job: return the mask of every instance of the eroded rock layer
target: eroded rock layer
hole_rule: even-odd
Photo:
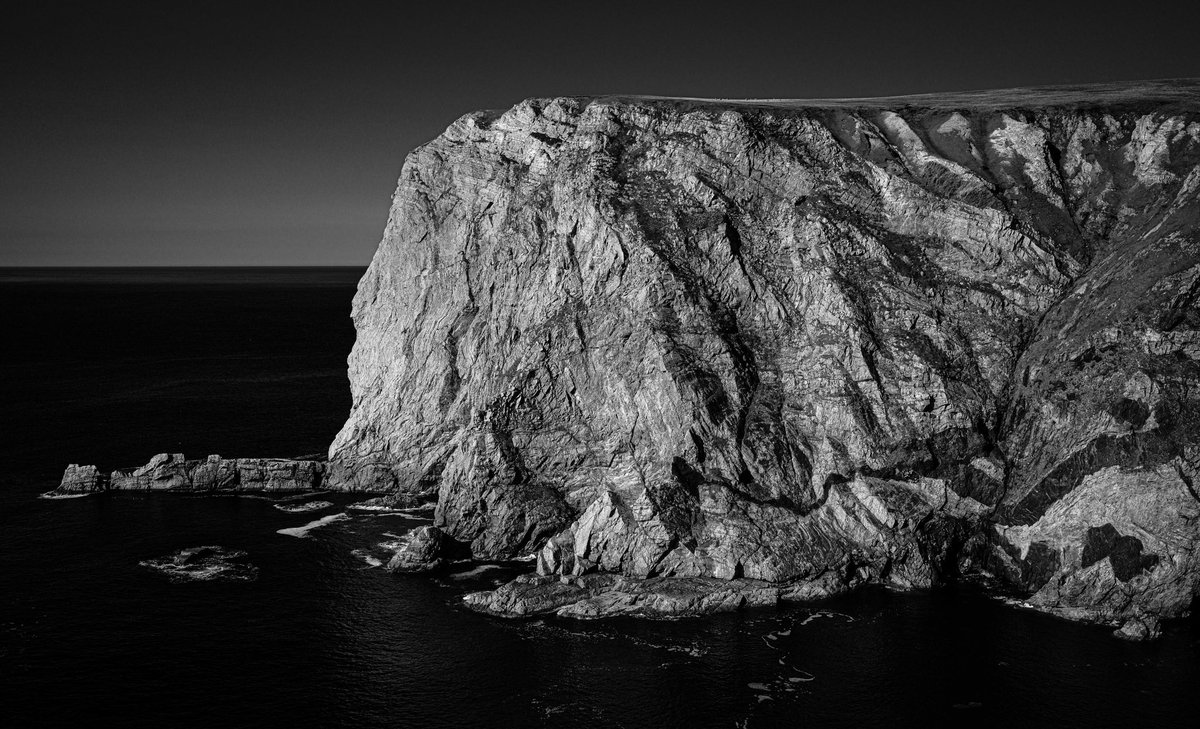
[[[407,157],[385,235],[353,303],[358,338],[349,360],[353,411],[330,450],[330,485],[437,500],[436,524],[450,542],[484,560],[538,554],[539,572],[569,580],[595,572],[635,578],[749,581],[756,586],[850,585],[865,581],[924,587],[961,573],[986,576],[1037,606],[1074,617],[1111,621],[1180,615],[1200,587],[1196,491],[1200,265],[1200,84],[1168,83],[835,102],[725,102],[635,98],[562,98],[525,101],[505,113],[471,113]],[[493,595],[498,604],[527,606],[535,579]],[[567,594],[566,582],[548,581],[544,593]]]
[[[321,459],[225,458],[215,454],[199,460],[188,460],[181,454],[160,453],[156,455],[145,465],[131,469],[119,469],[107,474],[99,471],[96,466],[71,464],[66,469],[57,491],[61,493],[80,493],[106,491],[130,491],[273,492],[296,492],[320,489],[327,465]]]

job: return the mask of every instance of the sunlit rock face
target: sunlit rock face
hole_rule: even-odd
[[[1191,81],[1136,86],[1037,90],[839,102],[752,102],[625,98],[563,98],[526,101],[506,112],[468,114],[407,158],[382,242],[353,302],[358,339],[348,362],[354,409],[330,450],[329,482],[336,487],[436,498],[438,528],[479,559],[537,555],[542,573],[575,576],[598,571],[637,577],[737,578],[771,583],[930,585],[961,572],[991,576],[1032,603],[1076,617],[1109,620],[1183,612],[1200,584],[1196,560],[1200,325],[1200,86]]]

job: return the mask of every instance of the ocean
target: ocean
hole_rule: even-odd
[[[117,494],[60,500],[40,499],[72,461],[112,468],[143,464],[155,452],[235,456],[295,456],[325,451],[351,406],[344,362],[354,340],[349,304],[362,269],[0,269],[0,300],[6,344],[0,363],[4,451],[0,487],[0,718],[5,727],[616,727],[1195,726],[1200,710],[1200,626],[1195,618],[1168,624],[1160,641],[1133,645],[1110,637],[1106,628],[1070,623],[1003,604],[966,588],[908,594],[873,588],[817,604],[668,621],[502,620],[465,611],[458,597],[504,578],[492,570],[459,579],[393,575],[378,567],[389,543],[425,521],[410,515],[349,510],[361,497],[322,495],[332,506],[312,513],[285,513],[276,498]],[[257,569],[257,580],[174,582],[140,563],[202,544],[242,550]],[[320,520],[312,530],[280,534]]]

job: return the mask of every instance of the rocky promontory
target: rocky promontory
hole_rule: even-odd
[[[1064,617],[1124,624],[1132,637],[1155,631],[1158,619],[1185,614],[1200,588],[1198,498],[1200,363],[1200,82],[1172,82],[834,101],[725,101],[628,97],[531,99],[503,112],[469,113],[405,161],[384,237],[353,302],[358,337],[349,361],[353,411],[329,450],[328,486],[437,500],[438,541],[484,560],[537,556],[540,575],[467,600],[492,612],[649,613],[734,606],[724,587],[752,601],[824,594],[866,582],[921,588],[964,577]]]
[[[66,469],[56,493],[66,494],[111,491],[185,491],[208,492],[295,492],[317,490],[322,487],[326,468],[323,458],[297,459],[251,458],[224,458],[215,454],[199,460],[187,460],[183,454],[159,453],[143,466],[103,473],[96,466],[71,464]]]
[[[846,100],[770,101],[613,97],[529,99],[506,111],[469,113],[407,157],[384,235],[352,303],[357,339],[348,361],[353,408],[327,459],[203,459],[161,453],[143,468],[102,473],[92,466],[69,466],[58,493],[137,489],[218,492],[332,489],[380,494],[364,509],[437,504],[433,524],[408,537],[389,565],[395,572],[434,572],[452,561],[536,561],[536,573],[464,598],[469,607],[499,615],[682,615],[822,597],[868,583],[918,589],[965,579],[1038,610],[1116,627],[1121,638],[1153,638],[1161,620],[1189,613],[1200,586],[1200,80]]]

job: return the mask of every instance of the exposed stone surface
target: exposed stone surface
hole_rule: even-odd
[[[156,454],[146,465],[133,469],[116,470],[109,475],[100,474],[94,466],[68,465],[57,492],[123,490],[258,491],[269,492],[289,492],[321,489],[327,464],[317,460],[269,459],[242,458],[226,459],[213,454],[202,460],[188,460],[181,454]]]
[[[436,524],[483,560],[538,554],[540,572],[574,579],[594,571],[631,578],[746,579],[782,586],[827,575],[907,586],[929,586],[963,571],[987,574],[1042,609],[1116,623],[1138,614],[1181,615],[1198,590],[1196,469],[1200,333],[1200,83],[1182,81],[1129,86],[1033,90],[838,102],[735,102],[634,98],[562,98],[525,101],[505,113],[470,113],[407,158],[382,242],[353,302],[358,338],[349,362],[354,408],[329,452],[332,487],[437,498]],[[550,606],[567,587],[552,581],[522,583],[470,601],[506,613],[527,611],[538,588]]]
[[[82,493],[106,490],[108,479],[107,474],[101,474],[95,465],[87,465],[69,464],[65,470],[60,485],[56,491],[63,492]]]
[[[547,614],[584,619],[619,616],[656,617],[679,617],[731,611],[751,606],[771,606],[783,601],[806,601],[831,596],[857,583],[832,574],[798,584],[782,585],[756,580],[703,577],[675,578],[670,577],[632,578],[610,573],[594,572],[574,577],[555,575],[523,575],[497,589],[467,594],[463,599],[466,605],[476,610],[506,617],[518,617]]]
[[[444,557],[447,549],[445,537],[440,529],[435,526],[426,525],[415,529],[407,535],[404,542],[389,561],[386,568],[391,571],[410,573],[432,572],[446,565]]]
[[[1114,631],[1115,636],[1126,640],[1137,641],[1151,640],[1158,637],[1161,633],[1161,628],[1157,619],[1152,616],[1134,616],[1125,621],[1118,630]]]
[[[1069,617],[1118,623],[1129,616],[1178,617],[1186,613],[1200,585],[1200,553],[1197,548],[1200,506],[1172,464],[1153,468],[1130,469],[1112,465],[1084,476],[1081,484],[1057,500],[1032,525],[996,526],[1000,538],[987,567],[1010,584],[1032,591],[1026,602]]]

